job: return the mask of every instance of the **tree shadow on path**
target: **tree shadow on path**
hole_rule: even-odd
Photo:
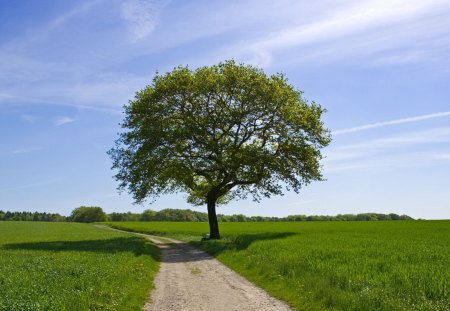
[[[258,241],[269,240],[282,239],[298,233],[272,233],[250,234],[246,234],[229,237],[226,237],[221,240],[195,241],[188,243],[158,243],[162,253],[161,262],[169,263],[192,262],[206,260],[210,260],[222,252],[228,250],[243,250],[249,247],[253,243]]]

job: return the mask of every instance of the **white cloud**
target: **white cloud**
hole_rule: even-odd
[[[54,121],[55,126],[61,126],[66,124],[71,123],[76,121],[76,119],[65,116],[61,116],[61,117],[56,118],[55,123]]]
[[[24,148],[20,149],[16,149],[10,152],[13,154],[25,154],[32,153],[32,152],[40,150],[40,148]]]
[[[229,49],[231,54],[237,50],[244,56],[250,53],[254,53],[256,58],[260,55],[265,55],[265,59],[271,59],[271,54],[295,48],[296,59],[308,60],[313,57],[322,61],[327,58],[333,58],[361,54],[372,57],[374,62],[387,63],[414,61],[426,58],[429,54],[430,40],[435,44],[439,43],[439,47],[448,50],[449,37],[446,31],[450,23],[443,12],[450,11],[450,7],[447,1],[439,0],[424,1],[420,0],[405,1],[401,0],[394,0],[387,2],[383,0],[374,0],[370,1],[355,1],[336,3],[325,8],[319,19],[306,21],[308,17],[298,19],[297,24],[292,24],[254,40],[234,46]],[[379,61],[374,53],[389,51],[389,55],[382,55]],[[411,54],[411,45],[417,46],[421,45],[422,52],[418,47],[415,52]],[[398,57],[399,54],[407,57]],[[300,47],[304,48],[298,53]]]
[[[166,0],[128,0],[122,3],[121,17],[125,20],[133,41],[137,41],[146,37],[155,30],[160,21],[159,17],[162,10],[169,2]]]
[[[450,127],[438,128],[428,129],[420,131],[408,132],[398,135],[382,138],[369,140],[361,143],[347,145],[337,148],[338,152],[338,157],[333,160],[339,161],[358,156],[361,157],[366,156],[368,152],[405,148],[411,146],[427,144],[441,144],[450,142]],[[346,152],[352,155],[347,157],[344,156]],[[331,154],[327,159],[334,159]],[[355,151],[357,152],[355,156]]]
[[[274,33],[260,41],[255,43],[255,45],[264,48],[280,48],[321,41],[327,41],[333,38],[345,36],[360,33],[372,28],[379,27],[387,23],[391,23],[413,18],[424,13],[431,7],[442,1],[410,1],[406,2],[401,0],[387,2],[378,0],[376,1],[367,1],[362,3],[358,1],[356,5],[344,8],[334,16],[314,23],[288,28],[276,33]]]
[[[141,89],[151,82],[153,72],[143,76],[131,74],[97,71],[78,65],[40,61],[30,58],[4,54],[0,52],[0,66],[0,103],[16,103],[54,105],[61,105],[119,113],[123,110],[119,108],[132,99],[136,91]]]
[[[82,4],[73,8],[72,10],[68,11],[51,21],[47,30],[48,31],[62,26],[66,23],[80,15],[88,11],[98,3],[102,1],[100,0],[92,0],[84,2]]]
[[[437,113],[429,114],[413,117],[399,119],[387,121],[373,123],[360,126],[343,129],[332,131],[333,136],[362,131],[365,130],[382,127],[399,124],[408,123],[437,118],[450,116],[450,111],[445,112],[441,112]]]
[[[378,167],[412,167],[440,163],[436,160],[442,160],[446,158],[447,154],[438,151],[444,146],[446,147],[450,142],[450,127],[443,128],[436,128],[419,131],[405,133],[398,135],[382,138],[369,140],[361,143],[351,144],[329,149],[323,162],[326,173]]]
[[[23,114],[25,115],[21,115],[21,118],[25,121],[32,124],[37,122],[37,121],[42,118],[41,117],[33,115]]]

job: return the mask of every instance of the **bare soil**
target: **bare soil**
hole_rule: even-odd
[[[192,246],[177,240],[142,234],[161,248],[161,259],[160,270],[155,279],[155,287],[150,296],[149,301],[143,309],[147,311],[197,311],[207,310],[222,311],[247,311],[292,310],[288,305],[274,298],[227,267],[208,254]]]
[[[265,292],[231,270],[206,253],[194,247],[173,239],[163,239],[153,236],[149,238],[161,248],[161,263],[160,270],[155,279],[155,289],[151,294],[150,301],[145,305],[144,310],[161,311],[183,310],[187,311],[216,310],[242,311],[253,310],[291,310],[287,305],[269,295]]]

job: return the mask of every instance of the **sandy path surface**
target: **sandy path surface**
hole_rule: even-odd
[[[206,253],[188,244],[172,239],[148,235],[142,235],[150,239],[161,248],[161,259],[160,270],[155,279],[155,288],[152,292],[149,302],[145,305],[144,310],[149,311],[200,311],[204,310],[225,311],[247,311],[292,310],[288,305],[270,296],[264,291],[248,281]]]

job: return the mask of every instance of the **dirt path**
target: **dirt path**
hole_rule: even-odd
[[[143,235],[151,240],[161,248],[161,261],[160,270],[155,279],[155,288],[151,294],[150,301],[145,305],[144,310],[149,311],[200,311],[204,310],[225,311],[248,311],[291,310],[286,304],[270,296],[264,291],[251,283],[206,253],[194,247],[179,241],[172,239],[148,235]]]

